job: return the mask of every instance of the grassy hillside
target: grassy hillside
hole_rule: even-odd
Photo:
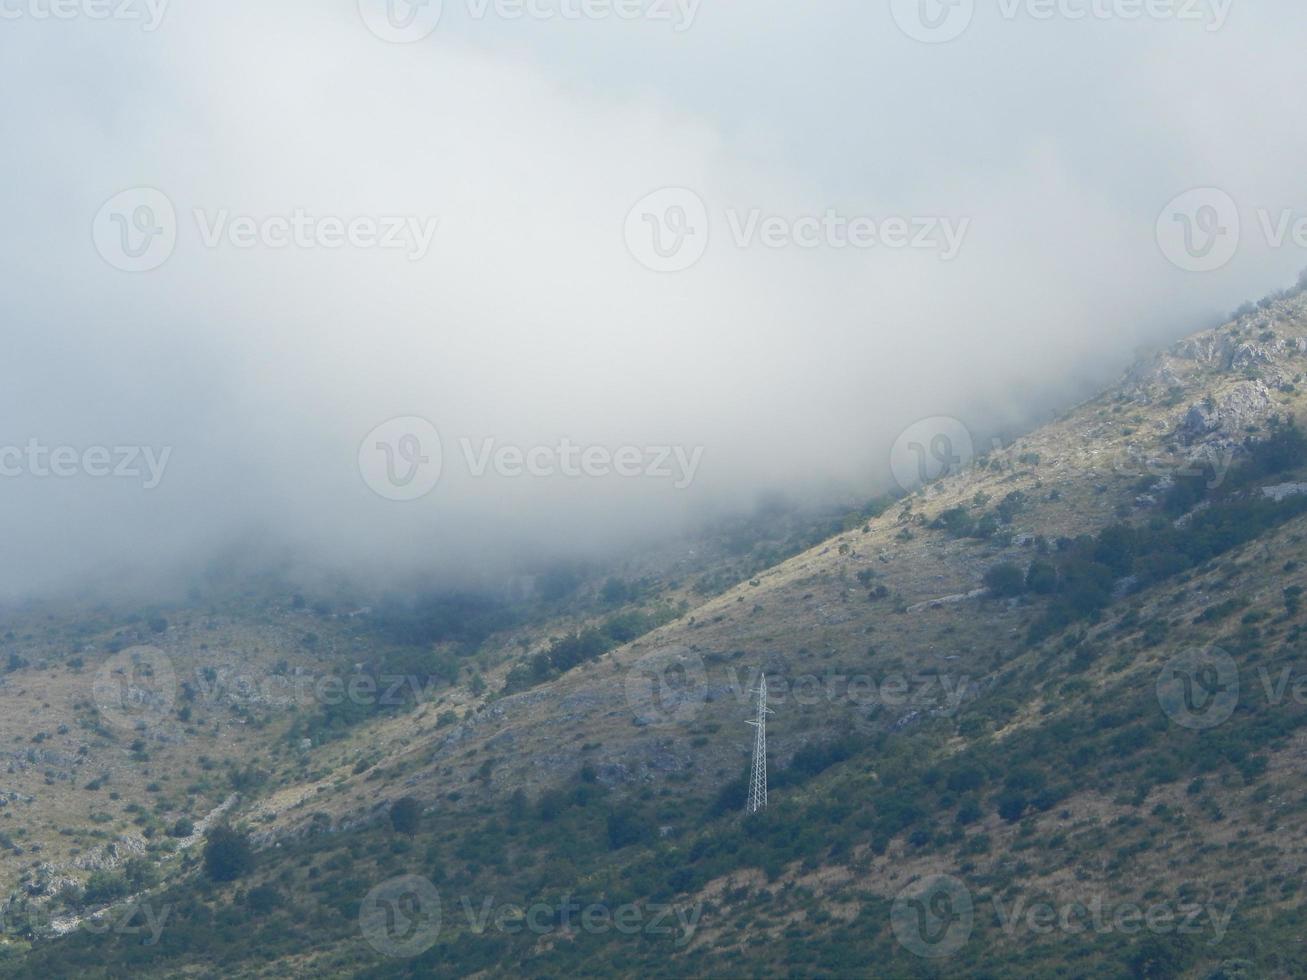
[[[694,576],[660,569],[643,589],[599,583],[568,605],[487,610],[471,636],[450,635],[436,608],[405,615],[326,616],[288,600],[130,623],[29,619],[9,640],[16,657],[4,686],[16,797],[0,813],[10,833],[8,950],[13,971],[107,975],[314,975],[993,976],[1290,977],[1307,973],[1298,890],[1305,857],[1307,680],[1301,675],[1307,552],[1307,459],[1294,420],[1306,416],[1307,299],[1283,296],[1137,365],[1117,387],[913,496],[867,510],[810,549],[764,568],[805,532],[748,536]],[[109,657],[105,639],[152,644],[218,678],[256,666],[259,680],[312,676],[293,704],[206,696],[135,715],[146,728],[115,732],[84,692]],[[770,808],[742,816],[752,689],[764,671],[772,693]],[[171,833],[227,803],[221,814],[253,842],[253,862],[225,883],[204,872],[199,834]],[[364,679],[433,675],[444,680],[379,711]],[[75,917],[96,906],[85,891],[108,902],[137,894],[101,925],[46,924],[53,910]],[[67,714],[80,725],[33,743],[33,724]],[[325,662],[336,667],[350,698],[316,683]],[[61,643],[69,652],[47,664],[34,658]]]

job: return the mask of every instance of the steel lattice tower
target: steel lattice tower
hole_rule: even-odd
[[[752,814],[767,806],[766,739],[766,717],[770,710],[767,705],[767,688],[765,675],[762,675],[758,691],[758,709],[756,719],[746,722],[756,728],[749,792],[746,813]]]

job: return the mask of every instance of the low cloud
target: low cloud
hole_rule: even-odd
[[[1304,71],[1288,37],[1260,13],[1239,9],[1216,31],[1185,32],[1181,23],[1073,25],[980,19],[949,45],[923,44],[897,31],[885,12],[847,3],[820,17],[767,1],[747,10],[703,5],[683,32],[643,21],[510,21],[454,9],[417,43],[386,43],[349,4],[231,2],[219,9],[171,8],[153,30],[111,20],[9,21],[0,37],[5,230],[0,232],[6,365],[0,446],[68,447],[80,462],[67,474],[0,476],[1,595],[47,592],[98,577],[176,584],[217,555],[246,550],[364,576],[432,571],[457,579],[531,555],[616,549],[777,487],[803,497],[872,493],[889,485],[889,446],[916,419],[956,415],[980,436],[1038,422],[1050,408],[1112,378],[1139,345],[1158,342],[1285,281],[1304,263],[1290,234],[1277,247],[1252,237],[1226,269],[1198,276],[1167,262],[1154,236],[1158,213],[1183,190],[1214,183],[1247,208],[1290,208],[1304,141],[1264,92],[1294,89]],[[386,450],[365,440],[396,419],[422,419],[437,433],[441,472],[421,494],[378,491],[369,467],[390,465],[391,482],[430,455],[430,444],[393,430]],[[82,464],[92,447],[150,447],[158,479],[99,476]],[[563,444],[593,455],[569,472],[557,453]],[[496,460],[477,470],[461,447],[489,446]],[[1031,55],[1018,67],[992,53],[1007,44]],[[1092,62],[1095,85],[1060,85]]]

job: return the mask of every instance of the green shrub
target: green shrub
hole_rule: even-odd
[[[228,826],[218,826],[210,831],[207,836],[203,856],[205,874],[213,881],[222,882],[233,881],[247,874],[254,867],[254,856],[247,836]]]

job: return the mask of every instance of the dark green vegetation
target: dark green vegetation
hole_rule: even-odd
[[[247,835],[227,826],[218,826],[207,835],[203,854],[205,874],[214,882],[231,882],[247,874],[254,867],[254,857]]]
[[[615,647],[635,639],[682,614],[683,608],[672,609],[664,606],[649,612],[638,610],[611,616],[598,626],[551,640],[547,648],[509,670],[502,693],[511,694],[547,681],[581,664],[595,660]]]
[[[1073,678],[1106,652],[1079,644],[1048,652],[1049,662],[1017,670],[955,720],[940,720],[908,735],[853,738],[796,757],[777,774],[775,806],[747,821],[737,811],[742,783],[713,800],[686,801],[674,787],[620,799],[582,768],[572,784],[533,801],[518,795],[457,825],[424,816],[412,827],[384,826],[312,838],[265,855],[248,885],[221,888],[201,881],[156,896],[177,909],[157,948],[143,946],[137,937],[79,935],[40,947],[25,969],[94,976],[135,969],[172,972],[187,964],[237,965],[340,942],[330,968],[366,976],[460,975],[481,969],[538,977],[634,971],[649,976],[747,976],[780,962],[787,972],[846,976],[881,975],[929,976],[923,963],[894,943],[885,899],[853,889],[861,907],[851,922],[832,921],[813,892],[784,878],[786,866],[848,866],[857,877],[894,837],[910,833],[910,853],[950,855],[975,893],[1007,895],[1030,872],[1068,866],[1089,852],[1106,854],[1108,880],[1128,881],[1140,851],[1157,847],[1170,815],[1145,809],[1113,828],[1022,835],[1020,864],[979,872],[973,863],[992,847],[987,835],[967,831],[987,811],[1018,824],[1031,814],[1056,810],[1075,789],[1090,786],[1139,804],[1156,785],[1178,784],[1201,796],[1204,781],[1230,781],[1254,790],[1267,784],[1264,751],[1281,745],[1307,721],[1303,707],[1249,705],[1216,732],[1194,733],[1167,722],[1146,684],[1128,675],[1077,709],[1000,742],[983,733],[1003,721],[1023,689],[1050,675]],[[580,902],[690,904],[694,891],[713,879],[744,868],[758,868],[770,884],[704,907],[698,927],[750,939],[743,948],[677,947],[675,937],[580,932],[542,953],[533,948],[538,937],[491,930],[476,936],[467,927],[461,900],[561,906],[566,895]],[[1170,977],[1193,964],[1240,958],[1297,973],[1307,968],[1300,944],[1282,941],[1304,925],[1299,911],[1240,919],[1219,950],[1206,945],[1209,937],[1084,936],[1074,945],[1079,968],[1095,975]],[[417,959],[388,961],[375,955],[358,935],[358,904],[373,883],[407,872],[429,877],[444,896],[446,933],[432,950]],[[998,927],[982,918],[971,941],[949,963],[950,975],[1035,968],[1066,953],[1055,936],[1044,942],[1002,945]],[[939,753],[942,738],[978,728],[967,749],[946,759]],[[658,838],[663,820],[683,825],[687,806],[698,812],[692,828],[670,840]],[[1266,882],[1272,896],[1290,896],[1298,882],[1288,878]],[[1196,882],[1183,882],[1179,894],[1207,900]],[[800,923],[782,924],[793,913],[807,914]],[[1291,813],[1303,813],[1307,801],[1296,800]],[[775,936],[757,931],[774,922]]]
[[[1222,483],[1211,468],[1177,477],[1159,505],[1162,512],[1142,524],[1117,523],[1094,535],[1059,540],[1052,549],[1045,540],[1037,543],[1040,556],[1024,570],[1007,562],[989,569],[984,582],[996,597],[1014,597],[1027,593],[1049,597],[1048,608],[1030,627],[1029,642],[1036,643],[1077,622],[1094,619],[1113,603],[1114,590],[1134,591],[1164,582],[1253,539],[1307,511],[1307,494],[1276,502],[1258,491],[1261,482],[1284,475],[1301,465],[1307,453],[1307,440],[1295,424],[1276,421],[1267,440],[1247,442],[1248,462],[1226,475]]]

